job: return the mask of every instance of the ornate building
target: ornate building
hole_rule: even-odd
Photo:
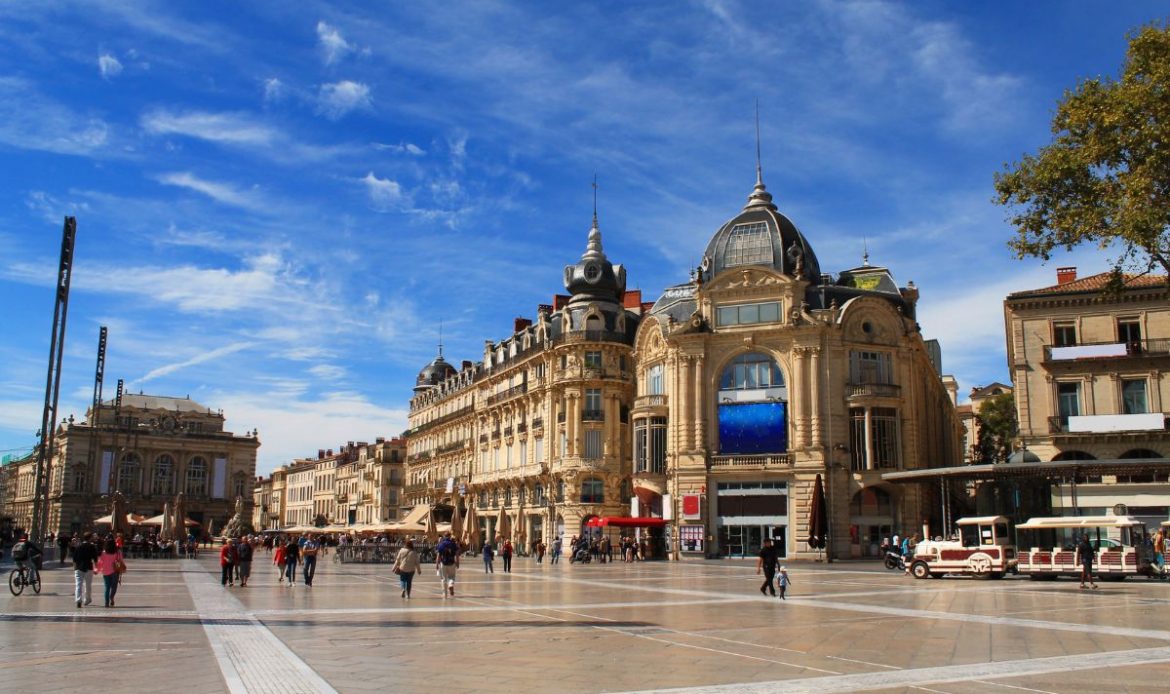
[[[777,209],[759,177],[744,209],[714,233],[689,282],[667,288],[639,326],[635,342],[637,394],[631,414],[632,427],[634,514],[667,519],[666,542],[673,550],[703,556],[753,556],[765,538],[773,538],[784,556],[819,557],[815,540],[826,541],[830,557],[864,556],[875,550],[880,536],[917,530],[931,513],[922,488],[883,483],[883,471],[956,465],[960,459],[961,430],[951,400],[941,380],[937,343],[925,341],[916,320],[917,289],[911,284],[899,289],[887,269],[865,264],[834,276],[823,274],[809,240]],[[813,527],[819,477],[826,528]]]
[[[235,498],[244,497],[246,517],[251,517],[252,483],[255,477],[256,455],[260,444],[255,431],[239,436],[224,430],[224,415],[187,398],[140,395],[123,395],[119,406],[109,401],[81,422],[67,420],[55,432],[53,456],[47,474],[48,533],[75,532],[92,528],[95,519],[109,512],[107,498],[117,490],[126,498],[130,512],[154,517],[181,491],[185,496],[187,516],[207,528],[210,523],[221,529],[235,512]],[[5,499],[0,515],[12,517],[15,524],[30,528],[32,519],[35,461],[35,456],[13,464],[16,486]]]
[[[578,263],[565,267],[564,284],[569,293],[539,308],[536,322],[517,318],[512,336],[498,342],[486,342],[482,363],[463,362],[458,370],[440,355],[421,371],[410,403],[406,503],[448,506],[458,500],[475,505],[483,537],[493,538],[502,508],[518,541],[582,533],[590,518],[626,515],[630,496],[630,434],[627,412],[633,396],[632,343],[642,312],[640,292],[626,290],[625,270],[606,258],[595,214],[586,250]]]

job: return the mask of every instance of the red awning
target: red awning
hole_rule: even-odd
[[[607,526],[616,527],[664,527],[668,522],[662,518],[642,517],[594,517],[587,522],[587,527],[603,527]]]

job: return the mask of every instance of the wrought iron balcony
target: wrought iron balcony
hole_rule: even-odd
[[[486,404],[491,405],[503,402],[519,395],[526,393],[528,388],[527,383],[523,383],[498,393],[488,396]]]
[[[582,421],[588,421],[599,422],[604,421],[605,418],[604,414],[604,410],[596,409],[598,410],[582,410]]]

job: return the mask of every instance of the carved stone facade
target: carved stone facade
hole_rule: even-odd
[[[224,430],[224,415],[187,398],[141,395],[124,395],[120,407],[108,401],[96,413],[89,411],[84,422],[65,421],[55,432],[54,455],[48,467],[48,508],[47,533],[76,532],[93,528],[93,521],[108,512],[108,497],[119,490],[126,499],[128,512],[152,517],[163,512],[165,504],[182,491],[186,500],[187,517],[207,528],[210,523],[221,530],[235,512],[235,499],[244,497],[244,518],[251,517],[251,488],[255,478],[256,456],[260,443],[254,431],[240,436]],[[32,521],[35,457],[13,463],[17,485],[5,498],[0,516],[12,516],[14,524],[30,527]]]

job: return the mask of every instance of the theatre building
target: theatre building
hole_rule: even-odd
[[[938,511],[927,487],[883,483],[882,472],[957,465],[961,457],[961,426],[940,376],[938,343],[925,341],[915,313],[919,293],[912,283],[899,289],[888,269],[867,263],[834,275],[823,272],[810,242],[777,207],[759,177],[745,207],[714,233],[689,281],[667,288],[639,324],[634,346],[637,393],[630,413],[633,457],[631,514],[666,519],[667,545],[681,556],[752,556],[765,538],[773,538],[785,557],[855,557],[873,554],[882,535],[916,531]]]

